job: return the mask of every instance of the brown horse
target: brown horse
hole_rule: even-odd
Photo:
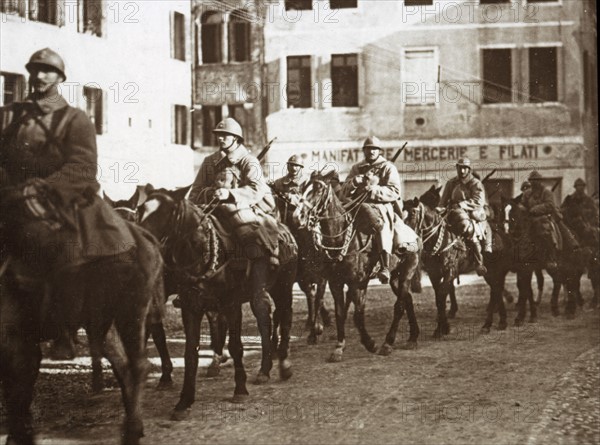
[[[172,417],[176,421],[186,418],[195,399],[195,389],[198,360],[197,347],[200,335],[200,319],[196,308],[205,307],[209,301],[226,317],[229,330],[229,351],[234,363],[235,377],[234,402],[242,402],[247,399],[246,374],[242,360],[243,350],[241,339],[242,315],[242,304],[249,301],[250,293],[246,272],[248,265],[246,259],[237,255],[237,245],[231,251],[223,234],[217,229],[219,222],[203,210],[185,199],[188,188],[175,191],[157,190],[150,193],[140,215],[142,226],[147,228],[162,242],[164,258],[168,268],[179,275],[179,282],[182,316],[186,338],[184,386]],[[271,314],[251,305],[258,324],[262,347],[261,367],[255,382],[262,383],[267,382],[272,366],[272,354],[277,346],[281,379],[288,379],[292,376],[291,363],[288,357],[292,315],[292,290],[296,275],[297,253],[293,238],[286,227],[280,223],[280,265],[274,269],[265,270],[268,290],[275,304],[274,316],[280,328],[281,340],[272,329]]]
[[[133,225],[128,225],[136,243],[136,248],[100,258],[93,262],[58,270],[50,268],[46,251],[37,256],[22,250],[22,246],[32,241],[27,236],[27,228],[34,224],[46,224],[54,230],[67,230],[67,222],[56,209],[60,206],[41,190],[44,181],[39,180],[33,192],[24,193],[22,187],[3,187],[0,208],[2,233],[1,246],[8,259],[4,265],[0,286],[0,325],[4,328],[0,342],[0,373],[8,416],[8,443],[25,444],[35,443],[30,407],[41,360],[40,341],[54,338],[63,328],[71,331],[81,325],[85,326],[91,349],[109,359],[121,388],[125,414],[123,442],[127,444],[137,444],[143,435],[141,401],[148,364],[145,347],[145,321],[151,308],[160,308],[164,300],[157,290],[162,288],[162,259],[155,239],[144,230]],[[42,209],[39,219],[33,220],[27,208],[33,205]],[[107,335],[113,323],[119,336]],[[150,299],[161,298],[153,303]]]
[[[461,238],[453,234],[444,216],[440,215],[436,210],[425,205],[417,198],[403,202],[408,215],[406,221],[423,239],[424,244],[423,253],[423,265],[430,278],[435,294],[437,313],[437,325],[432,336],[438,338],[450,333],[450,327],[446,311],[446,300],[448,295],[455,290],[453,282],[460,274],[474,271],[474,260],[464,244]],[[493,232],[493,252],[484,254],[484,261],[488,272],[485,277],[486,282],[490,285],[490,298],[487,310],[487,319],[482,329],[484,333],[489,332],[493,318],[493,314],[497,311],[500,317],[498,329],[502,330],[506,329],[506,310],[503,298],[505,278],[510,269],[511,252],[508,238],[502,235],[501,230],[491,224]]]
[[[538,316],[531,286],[532,276],[535,270],[543,268],[549,257],[555,261],[557,267],[547,271],[556,282],[551,301],[551,307],[553,315],[559,315],[558,301],[561,285],[564,285],[567,295],[566,314],[568,318],[573,318],[577,307],[577,296],[579,292],[579,277],[588,257],[583,250],[577,254],[563,250],[558,250],[554,245],[552,233],[554,229],[550,216],[531,217],[527,209],[517,200],[512,200],[509,210],[509,230],[515,249],[515,263],[517,270],[517,286],[519,290],[518,313],[514,324],[518,326],[522,324],[526,314],[527,302],[530,308],[530,321],[535,321]]]
[[[367,332],[365,325],[365,312],[367,288],[373,269],[378,257],[372,246],[370,235],[363,235],[355,229],[353,218],[357,208],[356,202],[350,203],[348,208],[344,207],[334,191],[331,181],[333,172],[326,175],[314,172],[310,180],[302,200],[295,213],[300,225],[310,230],[315,249],[320,252],[323,258],[322,274],[327,279],[335,304],[335,314],[338,342],[329,360],[336,363],[342,360],[345,347],[345,324],[347,309],[346,298],[354,304],[354,322],[360,334],[361,342],[369,352],[377,352],[374,341]],[[410,326],[410,333],[406,348],[415,349],[419,331],[410,290],[410,282],[419,264],[420,254],[420,246],[415,246],[393,257],[390,285],[397,298],[394,308],[394,317],[384,343],[379,350],[380,355],[388,355],[392,350],[401,317],[406,309]],[[344,286],[349,286],[345,297]]]
[[[298,228],[293,216],[297,206],[289,201],[287,197],[273,189],[278,211],[279,220],[289,228],[298,245],[298,259],[297,282],[300,288],[306,296],[307,300],[308,317],[305,325],[309,329],[308,344],[317,344],[318,338],[323,333],[323,326],[319,321],[318,315],[320,314],[324,325],[331,326],[331,316],[324,304],[324,296],[327,282],[322,273],[322,257],[314,247],[310,231],[305,228]]]

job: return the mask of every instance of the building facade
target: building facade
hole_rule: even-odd
[[[27,93],[28,74],[25,69],[29,56],[39,48],[50,47],[65,59],[67,81],[61,85],[61,92],[70,104],[86,110],[96,127],[99,156],[99,178],[104,190],[113,197],[126,197],[139,184],[151,183],[159,187],[174,187],[186,185],[193,181],[193,152],[191,148],[191,29],[191,6],[189,1],[164,1],[142,2],[79,0],[0,0],[1,82],[1,100],[3,105],[23,98]]]
[[[556,0],[412,0],[388,1],[342,0],[280,0],[267,4],[264,25],[265,77],[264,81],[267,139],[278,138],[268,157],[276,172],[292,152],[303,155],[310,169],[337,168],[343,178],[353,163],[362,159],[361,142],[370,134],[380,137],[389,158],[407,141],[407,146],[396,162],[403,181],[403,197],[416,196],[433,184],[442,184],[455,174],[454,164],[459,157],[469,156],[482,176],[495,172],[486,185],[491,200],[518,194],[521,183],[533,169],[540,170],[560,201],[571,191],[575,178],[586,177],[591,192],[598,191],[598,135],[595,1]]]

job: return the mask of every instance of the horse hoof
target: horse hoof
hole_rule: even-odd
[[[537,321],[537,316],[531,316],[529,319],[529,323],[537,323],[538,319]]]
[[[559,316],[560,315],[560,311],[558,307],[552,307],[551,310],[552,315],[555,317]]]
[[[569,312],[570,313],[566,313],[565,316],[567,320],[574,320],[576,318],[575,313]]]
[[[191,412],[191,408],[188,408],[180,410],[177,409],[173,410],[173,411],[170,418],[172,421],[183,421],[189,418],[189,416]]]
[[[364,344],[365,347],[368,352],[373,353],[377,352],[377,348],[375,342],[372,340],[366,344]]]
[[[410,341],[410,340],[406,342],[401,346],[400,345],[400,349],[405,350],[416,350],[418,345],[417,341]]]
[[[316,345],[318,342],[318,337],[315,335],[310,334],[307,339],[307,344],[310,345]]]
[[[258,385],[265,384],[269,382],[270,378],[269,376],[262,372],[259,372],[255,380],[254,379],[254,384]]]
[[[514,325],[515,327],[519,327],[523,325],[523,319],[519,318],[517,318],[516,320],[515,318]]]
[[[456,316],[457,311],[451,310],[448,314],[447,318],[448,317],[450,319],[454,319]]]
[[[393,349],[393,347],[387,343],[384,343],[380,348],[378,352],[378,355],[384,356],[388,356],[392,353]]]
[[[441,339],[443,336],[440,329],[438,328],[436,328],[432,335],[432,338],[437,339]]]
[[[170,389],[174,386],[174,382],[172,380],[168,380],[164,381],[160,380],[156,388],[156,389],[161,390],[165,390]]]
[[[283,380],[287,380],[293,376],[293,373],[291,363],[289,360],[286,359],[280,363],[280,378]]]
[[[210,378],[217,377],[220,373],[220,367],[217,365],[211,365],[207,368],[206,377]]]
[[[483,326],[480,330],[480,334],[485,335],[489,334],[490,332],[490,327],[488,326]]]
[[[234,394],[233,399],[232,397],[231,403],[238,404],[242,404],[247,402],[249,398],[249,395],[247,394]]]
[[[321,323],[317,323],[315,329],[315,331],[316,335],[320,335],[322,334],[324,329],[322,324]]]
[[[341,362],[343,357],[343,353],[340,351],[334,351],[330,356],[328,362],[333,363]]]
[[[499,331],[503,331],[507,329],[507,323],[505,319],[504,321],[500,321],[497,328]]]

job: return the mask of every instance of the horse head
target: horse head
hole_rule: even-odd
[[[419,199],[423,204],[432,209],[438,206],[441,199],[441,187],[436,188],[433,184],[429,189],[420,196]]]
[[[315,225],[319,218],[328,212],[331,205],[340,204],[334,190],[334,185],[340,182],[336,172],[333,170],[325,174],[317,171],[313,172],[309,180],[306,185],[299,204],[294,212],[293,217],[295,223],[299,228],[308,227]]]
[[[163,239],[172,233],[178,220],[182,218],[185,208],[185,198],[191,186],[175,190],[155,189],[149,184],[146,189],[147,198],[143,205],[139,207],[139,221],[141,226],[150,231],[153,235],[159,239]]]
[[[135,192],[133,194],[130,198],[115,201],[110,198],[104,191],[103,194],[103,199],[124,219],[131,222],[137,222],[138,216],[138,210],[140,199],[140,189],[136,188]]]

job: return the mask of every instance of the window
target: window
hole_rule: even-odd
[[[595,64],[590,61],[589,52],[584,50],[583,55],[583,84],[584,106],[585,111],[593,111],[597,110],[597,83],[595,71]]]
[[[172,140],[173,144],[183,145],[187,145],[188,137],[188,107],[183,105],[174,105],[173,117],[174,121],[173,123]]]
[[[291,56],[287,58],[287,87],[286,87],[288,106],[290,108],[310,108],[312,100],[311,83],[311,56]]]
[[[202,106],[202,146],[217,146],[216,139],[213,131],[218,123],[222,120],[222,110],[221,106]]]
[[[530,102],[554,102],[558,100],[557,76],[557,47],[535,47],[529,49],[529,98]]]
[[[98,36],[102,36],[102,4],[100,0],[79,0],[78,7],[78,31],[82,33],[87,33]]]
[[[12,15],[17,14],[24,18],[25,15],[25,2],[22,0],[0,0],[0,12]]]
[[[244,62],[250,60],[250,36],[250,24],[248,14],[245,10],[237,10],[232,12],[228,26],[229,32],[229,62]]]
[[[353,8],[357,8],[357,0],[330,0],[330,8],[332,9]]]
[[[86,104],[86,113],[94,125],[98,135],[103,134],[103,93],[102,89],[85,86],[84,85],[83,92]]]
[[[244,108],[243,104],[232,104],[228,106],[228,116],[236,120],[244,130],[248,127],[246,120],[246,112]]]
[[[0,106],[10,105],[13,102],[22,100],[24,96],[26,83],[24,76],[17,74],[4,72],[0,72]]]
[[[435,51],[432,49],[412,49],[404,51],[404,63],[401,71],[402,79],[402,100],[407,105],[431,105],[437,103],[437,74],[438,70],[435,58]]]
[[[285,9],[288,10],[311,10],[312,8],[312,1],[314,0],[285,0]]]
[[[55,25],[59,24],[58,21],[58,11],[57,0],[29,0],[29,18],[33,21],[37,21]]]
[[[358,58],[356,54],[347,54],[345,55],[332,55],[331,68],[332,90],[332,107],[358,107]]]
[[[487,104],[494,103],[503,103],[512,102],[513,98],[512,89],[512,50],[507,47],[502,49],[483,49],[482,54],[483,80],[483,103]]]
[[[404,0],[405,6],[424,6],[431,5],[433,4],[433,0]]]
[[[173,12],[171,19],[171,57],[177,60],[185,61],[186,58],[185,53],[185,18],[184,14],[177,12]]]
[[[220,13],[212,11],[214,12],[205,12],[201,17],[201,38],[202,60],[203,64],[212,63],[222,63],[223,24],[223,15]]]

